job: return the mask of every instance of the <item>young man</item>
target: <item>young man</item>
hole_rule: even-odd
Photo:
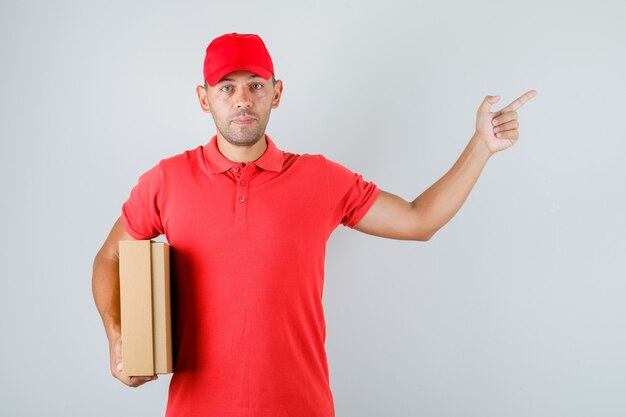
[[[371,235],[395,239],[427,241],[454,216],[465,200],[490,156],[513,145],[518,138],[517,109],[537,93],[531,90],[497,113],[489,111],[499,97],[487,96],[478,110],[475,134],[454,166],[434,185],[410,202],[378,188],[374,183],[319,154],[294,154],[280,150],[265,132],[271,110],[278,107],[283,89],[282,80],[275,80],[272,59],[258,35],[230,33],[214,39],[207,48],[204,66],[205,84],[196,87],[201,108],[212,115],[218,132],[207,144],[162,160],[141,176],[122,208],[122,212],[94,261],[93,292],[109,340],[111,371],[116,378],[133,388],[156,378],[126,375],[121,366],[118,257],[118,241],[128,239],[149,239],[165,234],[172,248],[172,291],[175,370],[171,380],[167,408],[167,416],[283,416],[326,417],[335,416],[325,349],[325,321],[322,307],[325,243],[339,223]]]

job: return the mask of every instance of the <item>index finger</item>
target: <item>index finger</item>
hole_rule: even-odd
[[[537,92],[534,90],[529,90],[521,96],[512,102],[507,106],[500,110],[500,113],[508,111],[515,111],[532,98],[536,96]]]

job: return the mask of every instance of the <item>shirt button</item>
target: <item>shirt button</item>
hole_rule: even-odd
[[[235,172],[238,172],[239,171],[239,167],[237,166],[236,166],[231,169]]]
[[[244,196],[243,195],[240,199],[240,202],[243,203],[246,201],[246,197]]]
[[[241,182],[240,180],[240,185],[242,185],[242,186],[246,184],[246,181],[242,180]]]

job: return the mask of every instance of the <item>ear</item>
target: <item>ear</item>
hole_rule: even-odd
[[[276,80],[276,84],[274,86],[274,95],[271,108],[274,109],[278,107],[283,89],[283,84],[282,80]]]
[[[204,86],[202,85],[197,85],[196,90],[201,108],[205,112],[210,113],[210,108],[208,103],[207,92]]]

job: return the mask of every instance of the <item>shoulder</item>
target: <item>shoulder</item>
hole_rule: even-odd
[[[161,159],[159,163],[170,166],[173,165],[187,164],[198,160],[202,158],[204,146],[200,145],[195,148],[183,151],[177,154]]]
[[[282,151],[283,157],[282,171],[289,170],[292,168],[299,168],[296,170],[300,173],[303,169],[308,170],[315,170],[324,169],[325,159],[323,155],[319,154],[302,153],[302,154],[292,152]]]
[[[196,172],[204,167],[204,145],[200,145],[193,149],[186,150],[177,154],[161,159],[158,163],[163,174],[180,174],[190,172]]]
[[[323,154],[317,153],[312,153],[294,154],[285,152],[284,157],[284,166],[296,165],[319,174],[325,175],[330,179],[341,177],[339,178],[351,177],[355,175],[353,171],[343,164],[329,158]]]

